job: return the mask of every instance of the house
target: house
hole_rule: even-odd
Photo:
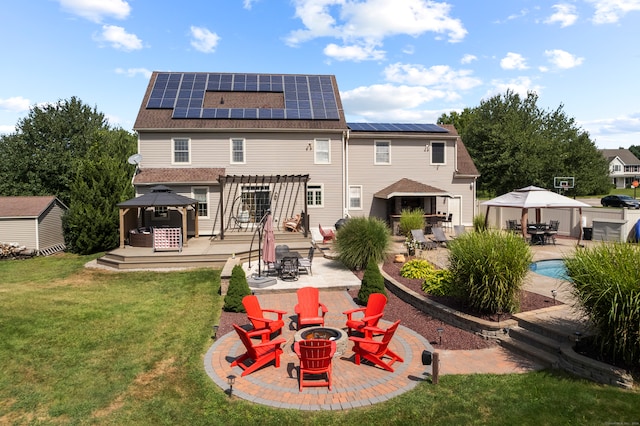
[[[138,170],[133,180],[137,195],[147,194],[155,185],[165,185],[178,194],[198,200],[197,206],[188,213],[187,234],[192,235],[223,235],[233,229],[246,229],[261,219],[267,210],[272,212],[275,226],[282,228],[284,220],[302,213],[306,227],[331,226],[345,216],[376,216],[388,221],[407,207],[420,207],[427,213],[451,214],[454,224],[471,225],[475,212],[475,183],[478,173],[463,143],[453,127],[428,124],[346,123],[336,79],[330,75],[153,72],[134,126],[138,134],[139,158]],[[144,211],[137,221],[145,226],[180,226],[180,217],[170,209],[155,207]],[[198,232],[194,231],[196,213],[198,217]]]
[[[629,149],[604,149],[600,151],[609,163],[609,174],[611,181],[615,188],[630,188],[633,181],[637,181],[640,177],[640,161]]]
[[[60,200],[53,196],[9,196],[0,198],[0,242],[7,243],[15,243],[35,252],[40,255],[48,255],[65,249],[62,222],[62,217],[68,209]]]

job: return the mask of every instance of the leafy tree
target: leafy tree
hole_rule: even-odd
[[[552,111],[544,111],[537,105],[538,95],[529,92],[524,99],[514,92],[508,91],[503,95],[498,95],[482,101],[478,107],[468,108],[459,113],[443,114],[437,121],[441,124],[454,124],[481,174],[478,189],[492,195],[508,192],[514,189],[532,185],[551,188],[555,176],[575,176],[576,186],[571,195],[583,195],[607,192],[609,187],[608,168],[605,160],[587,133],[579,129],[574,120],[565,114],[562,106]]]
[[[628,148],[636,158],[640,159],[640,146],[632,145]]]
[[[0,137],[0,195],[55,195],[64,203],[69,205],[71,199],[70,188],[77,171],[78,163],[86,158],[88,150],[95,141],[96,132],[109,129],[104,115],[95,109],[83,104],[77,97],[44,106],[33,106],[27,117],[17,123],[17,133]]]

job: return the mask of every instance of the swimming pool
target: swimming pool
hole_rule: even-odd
[[[535,262],[530,265],[530,270],[538,274],[549,277],[569,281],[570,279],[567,274],[566,267],[563,260],[559,259],[552,260],[547,260],[539,261]]]

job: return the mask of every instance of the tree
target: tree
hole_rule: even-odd
[[[640,146],[632,145],[628,148],[635,157],[636,155],[636,158],[640,159]],[[622,147],[621,149],[623,149]]]
[[[246,275],[241,265],[234,265],[231,276],[228,289],[224,299],[224,304],[223,309],[228,312],[245,312],[244,306],[242,303],[242,299],[246,296],[251,294]]]
[[[538,96],[534,93],[528,93],[524,99],[514,92],[508,91],[503,95],[497,95],[481,102],[478,107],[467,108],[460,113],[443,114],[437,121],[441,124],[453,124],[463,140],[481,175],[478,182],[478,189],[492,196],[530,185],[552,188],[554,176],[574,176],[577,183],[572,195],[583,195],[607,192],[609,187],[608,167],[604,158],[586,133],[577,127],[574,120],[564,113],[562,105],[553,111],[544,111],[537,106]]]
[[[55,195],[64,203],[68,205],[71,199],[70,188],[78,167],[78,162],[83,160],[95,139],[96,132],[109,129],[104,115],[84,104],[74,96],[70,100],[60,101],[54,104],[32,107],[27,117],[17,123],[17,132],[0,138],[0,195]]]

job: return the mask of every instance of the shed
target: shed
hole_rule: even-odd
[[[35,252],[40,255],[49,255],[64,250],[65,246],[62,222],[62,217],[68,209],[56,196],[10,196],[8,197],[0,197],[0,242],[17,244]]]

